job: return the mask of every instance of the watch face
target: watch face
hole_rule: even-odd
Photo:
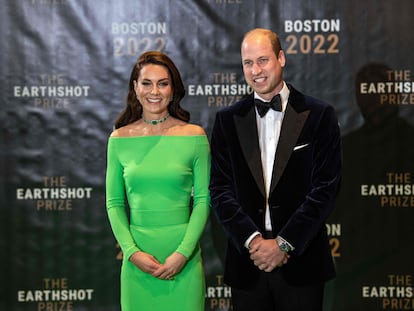
[[[289,252],[291,249],[290,245],[285,241],[282,239],[278,237],[277,236],[276,240],[281,251],[285,252]]]
[[[290,249],[289,245],[285,242],[279,242],[278,244],[281,251],[286,252],[288,252]]]

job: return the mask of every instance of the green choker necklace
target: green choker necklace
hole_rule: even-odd
[[[143,116],[143,121],[148,124],[155,125],[162,123],[167,120],[170,115],[168,112],[163,118],[156,120],[146,120]]]

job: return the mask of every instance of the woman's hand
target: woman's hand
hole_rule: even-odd
[[[153,256],[147,253],[140,251],[139,251],[132,254],[129,259],[133,264],[144,272],[151,274],[161,267],[161,265],[157,259]]]
[[[185,256],[177,252],[175,252],[172,254],[166,259],[164,264],[160,265],[158,269],[157,269],[151,274],[155,277],[160,278],[158,279],[172,280],[176,274],[178,274],[184,266],[186,264],[187,260]]]

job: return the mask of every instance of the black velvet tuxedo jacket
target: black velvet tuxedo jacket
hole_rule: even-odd
[[[332,107],[314,98],[304,95],[289,85],[290,93],[277,148],[269,196],[269,204],[274,236],[279,234],[295,247],[288,263],[281,268],[285,280],[293,285],[304,285],[329,280],[335,276],[335,270],[327,235],[325,222],[334,207],[334,202],[340,180],[342,157],[340,133],[338,122]],[[226,284],[238,288],[247,288],[254,285],[261,271],[254,265],[244,244],[255,231],[264,232],[265,198],[265,190],[259,145],[253,93],[232,106],[217,112],[211,138],[211,148],[212,156],[210,189],[213,209],[228,237],[224,277]]]

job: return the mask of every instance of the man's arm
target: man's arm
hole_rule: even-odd
[[[313,145],[312,157],[309,161],[311,168],[311,172],[309,185],[311,186],[309,190],[304,196],[304,201],[296,210],[292,215],[286,225],[280,230],[279,235],[291,243],[295,248],[293,254],[301,254],[306,248],[324,224],[334,207],[334,203],[341,177],[342,159],[342,152],[340,131],[334,109],[330,106],[326,106],[317,117],[318,121],[315,125],[316,126],[313,141]]]
[[[250,236],[259,229],[248,215],[244,212],[242,207],[236,197],[236,193],[233,168],[233,156],[237,156],[242,157],[242,154],[235,155],[231,153],[230,139],[225,134],[229,132],[225,127],[226,122],[222,120],[220,113],[217,113],[212,133],[211,142],[211,155],[212,159],[211,164],[210,190],[212,207],[215,214],[222,225],[225,231],[240,252],[246,251],[245,243]]]

